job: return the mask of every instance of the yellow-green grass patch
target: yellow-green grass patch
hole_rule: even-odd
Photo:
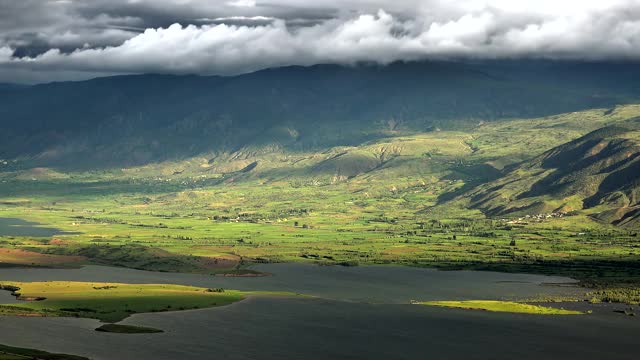
[[[239,301],[250,295],[293,295],[288,293],[254,292],[243,292],[235,290],[217,289],[212,289],[178,285],[158,284],[135,284],[53,281],[51,282],[0,282],[0,286],[9,290],[14,290],[20,299],[32,300],[43,299],[38,301],[25,301],[24,303],[0,305],[0,315],[37,316],[66,316],[94,318],[107,322],[117,322],[132,314],[205,308],[226,305]]]
[[[546,315],[577,315],[584,314],[583,312],[529,304],[509,301],[485,300],[469,300],[467,301],[433,301],[419,302],[416,304],[431,306],[435,306],[453,308],[457,308],[473,310],[482,310],[494,312],[519,313]]]

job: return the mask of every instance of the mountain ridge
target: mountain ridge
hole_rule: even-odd
[[[415,62],[391,64],[387,66],[362,65],[349,67],[337,65],[298,66],[270,69],[232,77],[185,75],[128,75],[99,78],[85,81],[48,83],[4,91],[0,94],[0,126],[4,131],[0,138],[0,158],[21,158],[30,160],[34,166],[90,167],[100,163],[106,166],[139,165],[155,161],[192,156],[209,151],[226,151],[261,144],[275,143],[290,149],[319,149],[383,138],[390,132],[419,132],[470,127],[480,122],[520,117],[529,117],[608,106],[625,102],[638,96],[634,79],[640,78],[640,71],[630,66],[627,73],[612,69],[607,63],[585,65],[574,63],[576,74],[565,74],[572,63],[538,62],[514,62],[507,66],[502,63]],[[297,135],[291,138],[278,129],[284,129]],[[583,79],[579,81],[563,81],[570,78]]]
[[[470,208],[478,209],[490,216],[509,216],[528,215],[586,210],[593,219],[618,225],[638,225],[640,221],[640,175],[640,117],[628,121],[599,129],[579,138],[549,150],[534,158],[512,166],[504,170],[502,177],[479,187],[463,195],[458,201],[467,201]]]

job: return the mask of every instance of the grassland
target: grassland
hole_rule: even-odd
[[[68,282],[57,281],[51,282],[34,282],[28,283],[3,281],[1,287],[14,292],[25,303],[0,305],[0,315],[35,316],[64,316],[94,318],[106,322],[116,322],[136,313],[172,311],[203,308],[227,305],[241,300],[250,295],[293,295],[282,293],[252,292],[244,292],[222,289],[210,289],[176,285],[136,284],[106,283]]]
[[[636,286],[640,281],[640,247],[637,229],[617,227],[594,219],[588,211],[577,211],[558,216],[544,213],[532,218],[488,217],[483,212],[446,203],[473,187],[496,178],[501,169],[583,135],[592,130],[640,116],[640,106],[631,105],[608,109],[598,109],[543,118],[480,123],[465,130],[416,133],[389,130],[388,137],[350,147],[341,146],[321,150],[291,151],[276,147],[245,148],[233,153],[216,153],[131,168],[90,171],[68,171],[46,168],[21,168],[19,162],[0,167],[0,217],[24,219],[60,229],[60,233],[52,237],[20,236],[5,228],[0,235],[0,264],[40,266],[59,266],[92,263],[160,271],[249,274],[248,265],[261,262],[308,262],[349,266],[363,264],[392,264],[443,268],[530,272],[573,276],[589,286]]]
[[[473,310],[483,310],[493,312],[520,313],[542,315],[579,315],[584,313],[579,311],[567,310],[543,306],[516,302],[487,300],[470,300],[468,301],[433,301],[421,302],[415,303],[421,305],[453,308],[457,308]]]
[[[81,256],[69,256],[45,254],[19,249],[10,249],[4,248],[0,250],[0,266],[24,265],[33,266],[55,267],[79,265],[86,262],[85,258]]]
[[[632,305],[640,305],[640,289],[636,287],[628,286],[623,288],[613,288],[597,289],[586,294],[589,300],[591,303],[607,302],[624,303]]]

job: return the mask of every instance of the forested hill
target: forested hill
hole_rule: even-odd
[[[28,159],[33,165],[76,167],[131,165],[191,156],[208,151],[232,151],[246,147],[266,147],[287,150],[320,149],[338,145],[350,145],[386,136],[391,132],[420,132],[461,128],[484,121],[541,116],[629,102],[640,97],[640,68],[632,64],[587,63],[536,61],[497,61],[470,63],[444,62],[395,63],[387,66],[370,65],[346,66],[327,65],[279,68],[233,77],[215,77],[156,75],[135,75],[100,78],[87,81],[54,83],[29,86],[0,85],[0,159]]]

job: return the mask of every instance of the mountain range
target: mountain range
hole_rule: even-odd
[[[0,86],[0,158],[27,158],[40,165],[55,165],[68,167],[137,165],[155,161],[192,156],[209,151],[231,151],[253,145],[276,146],[292,150],[319,149],[340,145],[351,145],[388,136],[389,131],[421,132],[434,130],[463,128],[481,121],[542,116],[630,102],[640,94],[640,71],[635,64],[586,63],[539,61],[497,61],[476,63],[438,62],[395,63],[387,66],[363,64],[351,67],[332,65],[277,68],[234,77],[150,75],[136,75],[99,78],[90,81],[53,83],[30,86]]]

